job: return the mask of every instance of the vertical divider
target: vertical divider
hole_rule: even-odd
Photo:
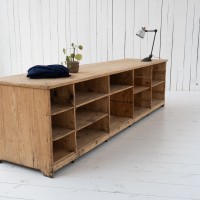
[[[150,103],[152,109],[152,90],[153,76],[153,65],[151,65],[151,72],[150,83],[151,97],[151,105]]]
[[[134,94],[135,86],[134,88],[135,84],[134,75],[134,70],[132,70],[132,84],[133,88],[132,92],[133,96],[133,113],[132,118],[134,118],[134,111],[135,113],[134,104]]]

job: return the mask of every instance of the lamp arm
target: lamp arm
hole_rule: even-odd
[[[153,50],[155,41],[156,33],[157,33],[157,29],[154,30],[150,32],[155,32],[152,46],[150,57],[152,57]]]

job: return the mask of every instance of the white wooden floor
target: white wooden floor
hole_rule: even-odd
[[[166,106],[153,113],[149,116],[119,134],[110,140],[76,161],[72,164],[65,167],[56,173],[54,179],[46,178],[38,171],[29,169],[8,163],[4,163],[0,164],[0,200],[16,199],[31,200],[107,200],[163,200],[200,199],[200,92],[167,92],[166,97]]]

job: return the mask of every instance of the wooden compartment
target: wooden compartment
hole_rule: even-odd
[[[78,107],[88,103],[94,101],[103,97],[108,96],[109,85],[108,84],[108,76],[106,76],[104,77],[98,78],[82,82],[78,83],[75,84],[75,103],[76,107]]]
[[[60,113],[68,110],[72,108],[74,104],[74,89],[73,85],[67,85],[69,86],[65,86],[56,88],[50,90],[51,106],[51,113],[52,115]]]
[[[137,69],[134,70],[134,94],[136,94],[148,89],[151,87],[151,66],[147,66],[149,67],[145,67]]]
[[[152,87],[156,86],[165,82],[165,78],[166,64],[164,63],[160,64],[157,64],[152,66]]]
[[[114,94],[110,96],[110,116],[111,114],[110,121],[110,129],[111,131],[115,129],[124,123],[129,120],[133,117],[133,91],[132,89],[128,89],[121,92]]]
[[[79,154],[80,155],[81,155],[87,152],[103,142],[108,139],[109,135],[108,133],[109,129],[109,117],[107,116],[103,118],[85,128],[78,131],[77,132],[76,139],[77,137],[77,147]]]
[[[55,164],[64,160],[65,159],[67,159],[72,156],[75,156],[76,152],[76,143],[75,132],[72,132],[72,133],[60,139],[53,142],[53,160],[54,164]]]
[[[76,109],[76,129],[79,130],[103,118],[109,114],[109,101],[108,97],[104,97],[104,98],[97,100],[88,104],[82,106]]]
[[[153,107],[158,105],[164,103],[165,95],[165,83],[160,83],[162,84],[156,85],[156,86],[152,88],[152,104],[151,106]]]
[[[61,138],[66,136],[70,134],[75,130],[75,126],[74,117],[75,116],[74,109],[70,109],[70,110],[52,116],[52,135],[53,141],[59,140]]]
[[[134,95],[134,118],[138,117],[142,114],[147,111],[151,108],[151,89],[147,89],[149,90],[146,90],[142,92],[138,93]]]
[[[128,71],[116,74],[110,75],[110,94],[113,94],[133,87],[133,71],[131,70],[132,71]]]

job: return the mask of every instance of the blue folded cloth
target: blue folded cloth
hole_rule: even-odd
[[[32,79],[51,78],[55,78],[66,77],[70,77],[71,75],[69,73],[69,69],[62,65],[55,64],[53,65],[38,65],[31,67],[28,71],[27,77],[28,77]]]

